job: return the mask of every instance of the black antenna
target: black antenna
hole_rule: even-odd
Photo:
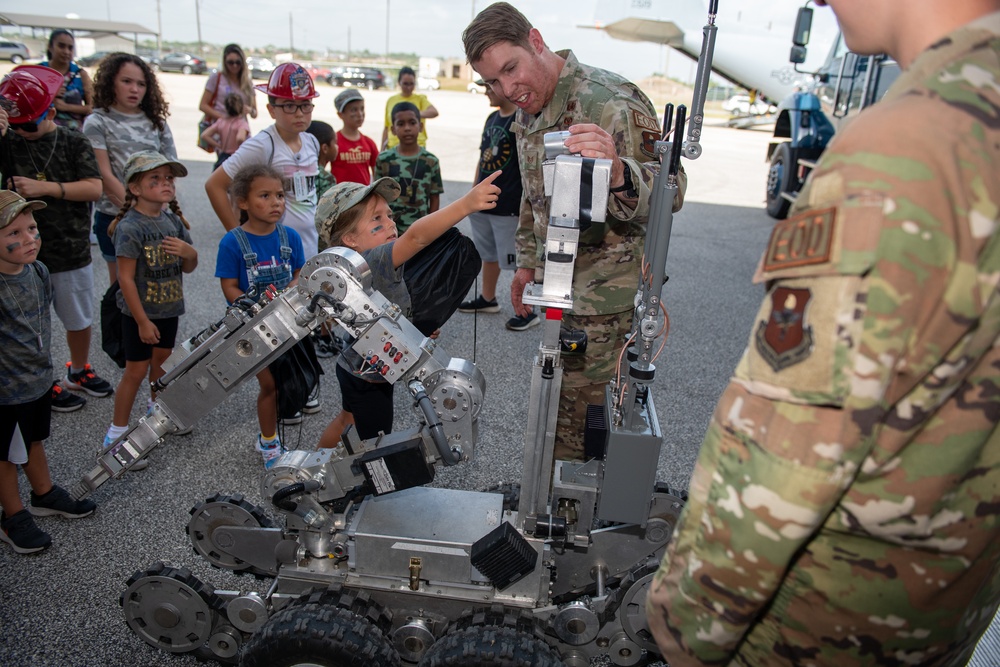
[[[667,103],[665,107],[662,136],[661,139],[666,140],[673,121],[673,117],[674,105],[671,103]]]
[[[670,161],[668,171],[668,175],[676,175],[679,170],[679,166],[682,149],[687,108],[684,104],[677,107],[675,131],[674,129]]]

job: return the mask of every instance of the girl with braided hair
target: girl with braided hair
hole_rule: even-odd
[[[188,175],[182,164],[153,151],[141,151],[130,156],[124,167],[126,190],[123,206],[108,227],[116,249],[119,289],[117,303],[123,315],[122,332],[126,363],[122,378],[116,390],[113,420],[104,442],[105,448],[127,431],[131,410],[140,387],[147,375],[151,384],[164,374],[162,366],[174,347],[179,318],[184,312],[182,275],[193,271],[199,261],[189,232],[190,225],[183,215],[176,200],[175,178]],[[157,396],[151,391],[149,408]]]

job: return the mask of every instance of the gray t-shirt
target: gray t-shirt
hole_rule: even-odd
[[[0,316],[3,324],[0,328],[0,387],[0,405],[20,405],[38,399],[51,388],[53,371],[50,354],[51,334],[51,321],[50,308],[52,292],[48,269],[40,261],[24,267],[18,275],[0,274]]]
[[[136,259],[135,284],[146,315],[151,319],[163,319],[181,316],[184,312],[182,259],[163,250],[162,241],[168,235],[193,243],[190,234],[179,218],[171,212],[161,212],[157,218],[148,217],[132,207],[119,222],[113,233],[113,238],[117,257]],[[122,314],[132,315],[120,292],[117,301]]]
[[[124,165],[133,153],[146,150],[156,151],[171,160],[177,160],[177,152],[171,131],[165,123],[162,130],[158,130],[150,119],[143,113],[127,114],[114,110],[97,108],[86,119],[82,132],[90,141],[93,149],[107,151],[112,170],[118,179],[124,183]],[[96,206],[97,210],[108,215],[116,215],[119,209],[103,193]]]
[[[372,279],[372,287],[399,307],[405,316],[409,317],[411,310],[410,297],[403,278],[403,267],[396,268],[393,264],[392,251],[395,240],[361,253],[368,264]],[[363,358],[350,347],[356,339],[347,335],[343,350],[338,359],[338,365],[356,375],[363,364]],[[362,377],[368,381],[386,382],[381,376],[367,374]]]

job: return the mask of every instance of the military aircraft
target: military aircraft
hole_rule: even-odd
[[[838,32],[833,12],[825,10],[815,12],[807,61],[796,69],[789,62],[789,52],[798,9],[804,0],[723,0],[719,3],[718,34],[713,65],[714,72],[775,104],[808,82],[808,72],[817,70],[825,60]],[[593,23],[578,27],[601,30],[616,39],[664,44],[696,60],[702,44],[702,32],[710,0],[598,0]]]

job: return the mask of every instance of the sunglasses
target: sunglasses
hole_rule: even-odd
[[[28,133],[33,133],[38,131],[38,123],[34,121],[23,123],[11,123],[10,127],[15,130],[19,130]]]
[[[238,60],[226,60],[225,63],[227,65],[240,65],[242,61]]]

